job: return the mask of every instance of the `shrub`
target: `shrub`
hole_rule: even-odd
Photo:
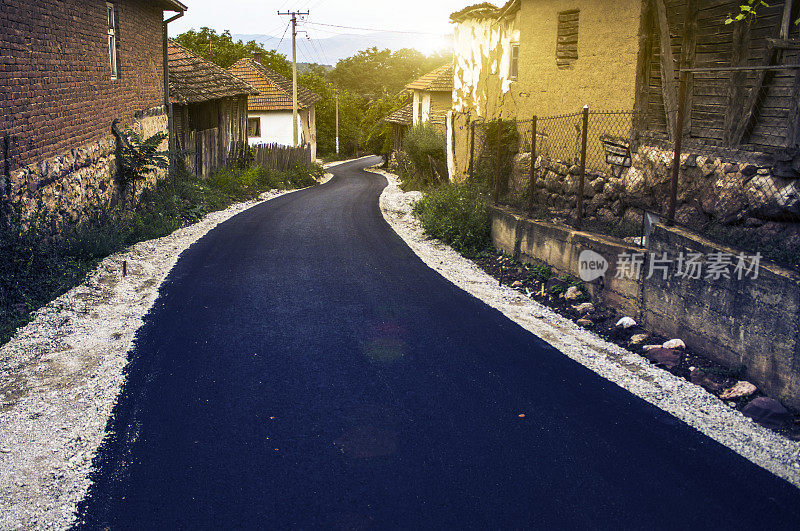
[[[490,220],[488,208],[488,197],[485,187],[474,183],[448,183],[430,191],[414,206],[414,213],[420,220],[424,231],[430,236],[437,238],[453,247],[457,251],[466,256],[475,256],[491,247],[490,232]]]
[[[411,127],[404,135],[404,150],[408,158],[400,176],[404,183],[414,182],[416,188],[421,189],[426,187],[437,181],[436,177],[431,170],[431,160],[437,168],[446,168],[446,141],[444,136],[432,123],[427,122]]]

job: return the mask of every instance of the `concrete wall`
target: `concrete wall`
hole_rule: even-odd
[[[664,335],[683,339],[688,347],[711,359],[730,367],[742,364],[747,368],[746,376],[768,394],[795,408],[800,408],[800,275],[770,264],[761,264],[758,278],[704,279],[696,280],[655,275],[649,279],[613,278],[620,253],[669,253],[672,257],[681,252],[708,255],[713,252],[738,253],[675,227],[656,226],[648,241],[648,250],[632,247],[620,242],[549,223],[527,220],[501,208],[492,208],[492,238],[498,249],[514,254],[526,262],[548,263],[558,272],[578,276],[578,255],[585,250],[592,250],[609,261],[610,267],[602,285],[599,281],[587,285],[594,298],[631,316],[648,328]]]

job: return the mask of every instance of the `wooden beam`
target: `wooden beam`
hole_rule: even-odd
[[[782,17],[781,28],[779,38],[784,40],[788,39],[790,30],[791,21],[792,17],[791,17],[793,5],[793,0],[785,0],[783,13]]]
[[[683,39],[681,47],[681,70],[695,67],[696,59],[697,35],[698,31],[698,17],[700,0],[688,0],[686,15],[684,21],[684,30]],[[694,86],[694,76],[691,74],[686,74],[685,108],[683,130],[683,135],[690,135],[692,126],[692,109]]]
[[[653,35],[655,30],[650,2],[643,2],[640,23],[639,46],[637,61],[636,94],[634,106],[635,116],[635,126],[638,131],[643,131],[648,125],[648,101],[651,73],[651,67],[653,51]]]
[[[674,140],[676,127],[677,105],[677,92],[675,70],[675,64],[671,46],[671,38],[669,24],[666,7],[664,0],[652,0],[655,6],[655,10],[657,16],[660,46],[661,80],[664,107],[666,116],[667,127],[670,139]]]
[[[800,69],[795,71],[792,103],[789,112],[789,127],[787,133],[787,140],[786,147],[790,150],[796,150],[800,149]]]
[[[727,145],[734,147],[740,143],[741,137],[736,138],[735,132],[744,115],[747,96],[747,90],[745,86],[747,78],[747,71],[738,70],[731,72],[728,85],[727,110],[724,121],[724,140]],[[751,27],[749,22],[734,23],[733,29],[731,67],[743,67],[747,65],[749,57]]]

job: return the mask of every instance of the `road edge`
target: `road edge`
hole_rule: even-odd
[[[498,285],[496,280],[444,243],[425,236],[420,224],[411,212],[413,205],[422,195],[418,192],[404,193],[398,186],[398,176],[374,167],[365,170],[384,177],[388,182],[378,201],[385,220],[423,262],[456,286],[501,312],[523,328],[543,339],[555,348],[583,366],[668,413],[757,465],[800,488],[800,442],[791,441],[757,424],[700,387],[651,365],[645,358],[604,340],[598,335],[579,326],[512,288]]]

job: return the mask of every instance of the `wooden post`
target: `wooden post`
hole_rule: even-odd
[[[684,33],[681,47],[682,51],[681,56],[681,70],[694,68],[696,61],[697,35],[698,33],[698,17],[700,0],[688,0],[686,9],[687,9],[684,21]],[[694,80],[692,74],[686,78],[686,97],[685,108],[690,111],[684,113],[684,130],[685,134],[691,134],[692,122],[692,102],[694,90]]]
[[[673,168],[670,199],[667,220],[667,225],[671,226],[674,225],[675,219],[680,169],[683,132],[683,119],[685,111],[686,89],[686,80],[687,74],[682,71],[680,79],[678,102],[678,114],[676,124],[674,150]]]
[[[497,124],[497,155],[495,172],[493,200],[496,204],[498,202],[500,193],[500,181],[501,159],[501,146],[502,120],[498,117]]]
[[[575,228],[580,231],[582,227],[583,209],[583,202],[585,182],[586,160],[588,135],[589,115],[589,108],[587,104],[583,109],[583,123],[581,145],[580,173],[578,187],[576,223]]]
[[[666,117],[667,129],[670,135],[673,134],[675,123],[675,114],[677,106],[676,102],[675,77],[675,68],[674,59],[672,51],[670,30],[667,12],[664,0],[652,0],[655,4],[658,24],[660,47],[660,55],[661,77],[663,100]]]
[[[532,123],[531,130],[532,134],[531,147],[531,162],[529,188],[529,202],[528,209],[529,217],[533,217],[535,193],[535,167],[537,159],[537,117],[535,114],[532,119]]]
[[[469,178],[471,182],[474,177],[474,159],[475,137],[475,122],[470,119],[470,146],[469,169]]]

